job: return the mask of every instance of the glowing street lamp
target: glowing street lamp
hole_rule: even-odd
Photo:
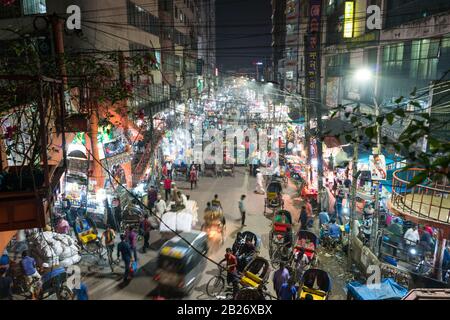
[[[366,82],[370,80],[372,76],[372,72],[368,69],[367,68],[363,68],[357,70],[354,75],[355,80],[363,82]]]

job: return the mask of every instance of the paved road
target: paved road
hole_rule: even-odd
[[[255,178],[248,175],[243,168],[237,168],[235,177],[228,177],[216,178],[204,177],[200,179],[197,189],[190,190],[188,184],[184,182],[177,183],[184,193],[191,195],[191,199],[198,201],[199,211],[199,228],[203,218],[203,210],[208,202],[213,198],[214,194],[218,194],[223,206],[227,222],[227,237],[224,245],[216,251],[209,253],[209,258],[219,262],[223,257],[225,247],[231,247],[237,232],[243,230],[249,230],[261,236],[262,242],[261,255],[268,258],[268,251],[270,224],[270,220],[264,216],[264,196],[253,193],[255,185]],[[83,280],[87,283],[92,299],[151,299],[155,292],[156,283],[151,279],[156,267],[157,250],[162,244],[158,232],[152,232],[151,237],[152,250],[139,254],[139,270],[135,277],[125,286],[121,281],[123,267],[118,267],[113,275],[107,265],[98,265],[96,259],[83,258],[82,266],[85,276]],[[205,293],[206,282],[217,272],[217,267],[212,262],[208,262],[206,270],[198,284],[187,298],[201,300],[210,298]],[[240,228],[240,216],[238,208],[238,200],[242,194],[247,194],[247,227]],[[294,220],[298,220],[298,209],[294,208],[292,201],[294,190],[289,185],[284,196],[286,209],[292,212]],[[321,261],[332,264],[331,273],[338,275],[342,266],[335,257],[320,257]],[[339,299],[343,298],[342,285],[338,281],[330,298]],[[273,290],[270,285],[270,290],[273,295]]]

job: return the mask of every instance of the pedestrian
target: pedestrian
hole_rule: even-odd
[[[193,187],[194,184],[197,189],[197,172],[195,168],[195,166],[194,164],[190,172],[190,177],[191,189],[192,191]]]
[[[112,204],[114,214],[114,218],[115,224],[113,227],[116,232],[120,232],[121,230],[122,215],[120,201],[117,197],[114,197]]]
[[[63,217],[59,216],[56,221],[56,232],[62,234],[69,234],[70,228],[70,226],[67,220],[66,221]]]
[[[116,236],[116,235],[114,231],[111,227],[112,226],[108,225],[106,230],[103,233],[101,237],[101,240],[104,241],[105,247],[107,250],[109,261],[113,261],[113,256],[114,244]]]
[[[147,214],[144,216],[143,225],[144,242],[143,247],[143,253],[147,253],[146,252],[147,247],[149,250],[150,246],[149,241],[150,238],[151,224],[149,220],[149,215]]]
[[[30,289],[30,293],[31,293],[33,299],[37,299],[39,289],[37,283],[41,280],[41,276],[37,270],[35,259],[33,258],[29,255],[27,250],[26,250],[22,252],[22,258],[21,263],[22,269],[27,280],[27,283]]]
[[[126,234],[126,239],[128,242],[133,253],[135,262],[136,261],[138,261],[137,254],[137,234],[133,227],[134,226],[129,226],[127,231]]]
[[[296,300],[297,294],[297,289],[295,286],[295,282],[293,278],[289,278],[289,280],[287,282],[283,283],[280,289],[280,293],[279,295],[281,300]]]
[[[12,288],[13,282],[12,278],[8,275],[7,270],[8,269],[0,269],[0,301],[3,300],[12,300]]]
[[[276,293],[278,299],[280,299],[280,292],[281,286],[289,280],[290,276],[288,269],[285,267],[285,263],[284,262],[280,262],[280,266],[278,270],[274,272],[273,279],[273,284],[274,290]]]
[[[148,191],[148,205],[151,211],[152,210],[153,210],[155,203],[157,199],[157,194],[158,194],[154,186],[152,185],[151,185]]]
[[[343,225],[342,213],[343,205],[343,195],[340,191],[336,197],[336,203],[335,201],[337,219],[338,220],[340,225]]]
[[[118,245],[117,250],[117,259],[121,259],[120,258],[121,255],[125,265],[124,276],[123,280],[124,282],[128,280],[132,257],[132,251],[130,246],[128,242],[124,241],[126,240],[125,234],[120,236],[121,241]]]
[[[301,282],[303,275],[305,269],[309,263],[309,259],[306,254],[304,248],[300,248],[296,256],[295,262],[297,281]]]
[[[166,201],[168,201],[171,194],[172,182],[171,178],[169,176],[165,176],[167,177],[164,180],[165,198]]]
[[[171,179],[173,179],[172,171],[173,167],[172,169],[172,163],[171,161],[167,161],[166,165],[168,177]]]
[[[246,226],[245,222],[246,216],[246,211],[245,202],[246,195],[241,195],[241,197],[239,203],[239,209],[241,216],[241,225],[242,227]]]
[[[303,205],[301,209],[299,220],[301,230],[307,230],[308,217],[305,204]]]
[[[162,218],[163,214],[165,213],[167,208],[166,203],[162,198],[161,194],[158,194],[157,196],[157,200],[155,205],[156,209],[156,213],[159,218]]]

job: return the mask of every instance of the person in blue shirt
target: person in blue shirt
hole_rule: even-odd
[[[132,254],[132,250],[129,244],[125,240],[125,235],[121,234],[120,237],[121,241],[118,245],[117,255],[117,259],[120,259],[120,255],[122,255],[122,260],[124,261],[125,267],[124,274],[124,278],[123,280],[124,282],[128,280],[129,272],[131,264]]]
[[[319,219],[320,225],[327,224],[330,222],[330,218],[328,212],[324,211],[323,211],[319,213]]]
[[[27,279],[27,285],[29,286],[31,295],[33,299],[36,299],[39,293],[41,276],[37,270],[36,265],[35,259],[30,256],[29,255],[27,250],[22,252],[22,256],[21,265],[25,275]]]
[[[295,281],[293,277],[291,277],[287,282],[283,283],[281,287],[279,292],[280,300],[296,300],[297,294],[297,289],[295,286]]]
[[[337,225],[335,220],[333,219],[330,224],[329,229],[329,236],[335,239],[339,239],[341,235],[341,230],[339,225]]]

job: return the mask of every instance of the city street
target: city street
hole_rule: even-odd
[[[199,180],[198,188],[191,190],[187,182],[177,181],[176,184],[183,193],[190,195],[192,199],[198,202],[199,210],[199,217],[198,230],[203,220],[202,214],[207,202],[212,200],[215,194],[218,194],[223,206],[227,223],[227,237],[225,243],[219,250],[209,253],[209,257],[215,261],[219,261],[223,259],[225,248],[232,247],[237,231],[248,230],[260,236],[262,240],[261,256],[269,258],[268,248],[271,220],[263,214],[265,196],[254,193],[256,179],[248,174],[244,167],[237,167],[235,177],[226,176],[217,178],[203,177]],[[109,265],[104,261],[101,266],[91,265],[88,261],[97,261],[88,257],[81,264],[84,274],[83,281],[87,284],[92,299],[151,299],[155,293],[156,283],[152,279],[156,266],[157,251],[162,244],[158,231],[151,231],[151,242],[152,249],[145,254],[141,254],[142,241],[139,246],[139,271],[131,281],[125,286],[122,282],[123,267],[116,268],[114,275],[110,270]],[[319,257],[321,263],[320,267],[329,272],[332,278],[333,286],[330,299],[346,299],[343,290],[344,284],[344,274],[343,263],[345,259],[336,255],[332,256],[324,252],[320,252]],[[208,280],[217,273],[217,266],[208,261],[206,270],[198,284],[186,299],[199,300],[211,299],[206,295],[205,287]],[[284,192],[285,209],[292,213],[294,221],[298,221],[299,209],[294,206],[292,199],[294,195],[293,185],[291,183]],[[246,202],[248,209],[246,225],[242,230],[240,224],[240,216],[238,208],[238,200],[241,194],[247,194]],[[269,292],[274,295],[273,288],[270,281]],[[295,230],[299,227],[297,223]]]

